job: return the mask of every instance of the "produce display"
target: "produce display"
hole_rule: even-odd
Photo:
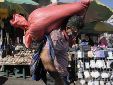
[[[8,55],[5,57],[0,59],[0,65],[27,65],[25,64],[29,65],[30,64],[32,59],[33,51],[32,51],[26,50],[28,51],[20,51],[17,53],[16,53],[12,56]]]

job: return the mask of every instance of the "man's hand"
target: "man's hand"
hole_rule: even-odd
[[[81,0],[81,3],[85,4],[86,7],[87,5],[86,10],[80,12],[76,15],[80,16],[84,15],[84,13],[88,8],[89,6],[92,2],[93,1],[95,0]]]
[[[95,0],[81,0],[81,2],[88,3],[90,3]]]

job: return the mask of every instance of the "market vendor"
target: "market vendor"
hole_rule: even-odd
[[[25,44],[27,48],[29,48],[32,42],[32,40],[36,40],[41,41],[43,39],[44,35],[48,35],[50,33],[54,30],[58,30],[63,23],[64,25],[65,20],[70,17],[74,15],[74,14],[78,14],[78,15],[82,14],[89,5],[90,4],[90,0],[81,0],[81,2],[77,2],[68,4],[56,5],[52,5],[45,7],[40,8],[33,11],[29,16],[28,21],[23,17],[21,15],[17,14],[14,15],[12,20],[11,21],[12,25],[16,26],[17,27],[21,27],[23,29],[27,29],[25,36]],[[64,85],[64,82],[62,78],[60,77],[59,72],[55,66],[56,65],[52,62],[50,57],[48,56],[49,54],[50,49],[48,50],[47,51],[47,47],[46,49],[42,51],[41,56],[40,55],[43,64],[45,68],[51,75],[55,80],[55,85]],[[66,32],[65,28],[64,30],[59,33],[61,33],[63,37],[64,34],[66,37],[66,33],[65,30]],[[58,52],[63,52],[62,50]],[[61,70],[61,71],[65,71],[63,70],[65,69]],[[66,51],[65,47],[64,48]],[[59,60],[62,61],[64,60]],[[62,34],[62,32],[64,33]]]

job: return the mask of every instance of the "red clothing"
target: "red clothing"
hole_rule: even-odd
[[[102,47],[107,47],[108,45],[107,41],[105,37],[102,37],[99,41],[99,46]]]

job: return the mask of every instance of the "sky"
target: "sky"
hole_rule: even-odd
[[[108,6],[113,9],[113,0],[100,0],[102,3]]]
[[[98,0],[109,7],[113,9],[113,0]],[[64,2],[71,2],[80,1],[78,0],[59,0],[57,1]]]

